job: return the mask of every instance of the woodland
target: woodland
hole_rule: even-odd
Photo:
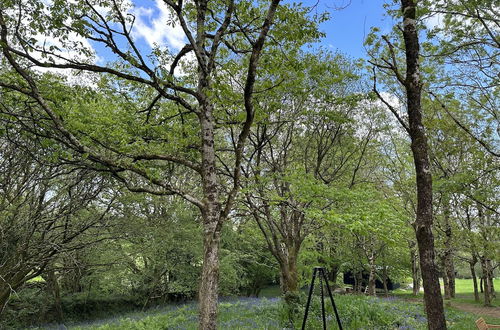
[[[129,313],[147,313],[165,307],[159,315],[124,317],[122,325],[96,324],[104,329],[299,329],[314,266],[324,267],[347,329],[472,329],[479,315],[462,314],[453,308],[467,282],[468,305],[481,307],[493,322],[500,323],[495,287],[500,261],[500,8],[494,0],[387,0],[384,7],[393,29],[371,28],[364,41],[366,58],[354,58],[319,43],[330,32],[320,28],[331,16],[315,9],[318,3],[304,4],[281,0],[156,0],[164,19],[154,24],[156,29],[167,29],[178,44],[146,46],[138,40],[139,2],[128,0],[0,0],[0,329],[63,327],[67,324]],[[320,330],[321,319],[313,315],[308,328]]]

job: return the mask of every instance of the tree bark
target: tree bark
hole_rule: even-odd
[[[362,271],[357,271],[355,275],[355,292],[360,293],[362,292],[362,290],[363,284],[362,286],[363,280]]]
[[[53,269],[51,269],[47,271],[47,280],[48,288],[53,297],[54,301],[54,307],[55,311],[56,321],[61,322],[63,319],[63,313],[61,301],[60,288],[58,280]]]
[[[417,208],[415,226],[420,259],[420,263],[424,288],[424,297],[429,329],[446,329],[446,324],[443,304],[435,258],[434,238],[432,230],[433,221],[432,180],[427,139],[422,119],[421,96],[422,83],[419,68],[419,42],[416,17],[416,5],[414,0],[402,0],[403,24],[403,33],[406,57],[406,77],[404,81],[407,99],[407,109],[409,121],[409,132],[416,173],[417,193]]]
[[[329,281],[333,283],[334,286],[336,286],[338,274],[339,272],[339,265],[337,264],[331,265],[330,272],[328,272],[328,277]]]
[[[5,283],[0,283],[0,315],[2,314],[5,309],[10,297],[12,291],[10,287],[9,286],[4,284]]]
[[[212,107],[207,104],[202,102],[203,113],[201,114],[202,136],[202,180],[204,199],[204,208],[202,209],[203,229],[203,246],[204,248],[201,281],[199,293],[200,315],[199,330],[209,330],[216,329],[218,298],[219,262],[219,253],[220,233],[222,221],[220,218],[220,206],[218,200],[218,195],[214,139],[214,127],[212,113]],[[208,86],[208,82],[204,82],[205,86]]]
[[[444,255],[441,259],[442,267],[443,279],[444,295],[444,299],[449,300],[451,299],[451,295],[450,286],[449,280],[447,275],[445,258]]]
[[[420,291],[420,274],[418,258],[418,254],[415,248],[416,243],[411,241],[410,246],[410,253],[412,265],[412,275],[413,295],[417,296]]]
[[[372,253],[369,259],[370,269],[368,283],[367,288],[366,290],[368,295],[374,296],[376,295],[375,280],[376,271],[375,266],[375,255],[372,251]]]
[[[298,280],[297,259],[298,255],[293,251],[289,251],[287,257],[286,255],[286,260],[282,260],[280,263],[280,272],[281,270],[280,279],[282,292],[283,294],[296,293],[298,292]]]
[[[475,266],[477,262],[477,259],[474,257],[472,261],[469,262],[471,272],[472,280],[473,278],[474,295],[475,301],[478,302],[480,301],[478,289],[477,277],[475,271]]]
[[[455,272],[453,259],[451,255],[447,256],[446,255],[445,263],[446,267],[445,268],[448,281],[449,292],[450,298],[455,298]]]
[[[11,276],[3,275],[5,276],[0,276],[0,315],[3,313],[8,303],[12,293],[22,287],[27,280],[27,275],[29,272],[29,270],[24,269],[20,270],[12,270],[13,275]]]
[[[388,297],[389,295],[388,285],[387,280],[388,282],[387,266],[384,266],[383,271],[383,284],[385,296]]]
[[[496,298],[496,295],[494,287],[494,277],[492,263],[491,259],[487,259],[486,261],[487,273],[489,279],[488,284],[489,282],[490,291],[490,295],[492,298]]]
[[[447,285],[445,287],[445,291],[446,299],[450,299],[455,297],[455,274],[453,257],[453,245],[452,247],[453,240],[452,233],[453,235],[450,219],[450,208],[448,196],[444,196],[444,222],[445,240],[444,245],[445,245],[443,265],[443,277],[446,277],[447,281]]]
[[[218,183],[216,169],[216,162],[214,142],[214,121],[212,115],[212,108],[206,103],[202,103],[203,113],[201,114],[202,134],[202,181],[204,197],[204,208],[202,208],[204,253],[200,289],[199,293],[200,315],[199,330],[209,330],[216,329],[218,292],[219,268],[219,253],[220,233],[223,219],[221,219],[220,205],[218,199]]]
[[[200,317],[199,330],[212,329],[216,329],[217,325],[218,290],[219,270],[219,254],[220,232],[214,230],[210,224],[206,224],[204,231],[204,254],[200,288],[199,293]]]
[[[487,306],[491,306],[491,287],[489,283],[490,280],[488,274],[486,258],[483,256],[484,257],[480,257],[480,261],[482,269],[483,275],[483,281],[484,291],[483,289],[484,295],[484,305]]]

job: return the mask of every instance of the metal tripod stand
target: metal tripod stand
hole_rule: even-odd
[[[307,319],[315,281],[317,275],[319,275],[320,287],[321,303],[322,319],[323,325],[323,329],[326,330],[326,319],[325,312],[324,293],[324,289],[323,280],[324,280],[333,308],[336,318],[339,329],[341,330],[343,329],[334,300],[328,281],[325,268],[321,267],[315,267],[313,271],[313,275],[310,287],[303,321],[302,326],[302,330],[305,330],[305,327]]]

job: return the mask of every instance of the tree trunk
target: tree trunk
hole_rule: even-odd
[[[451,298],[455,298],[455,273],[453,259],[452,257],[449,257],[449,259],[445,260],[446,266],[447,265],[446,269],[448,281],[448,284]]]
[[[3,313],[8,303],[12,293],[21,288],[26,281],[26,277],[29,272],[29,270],[22,269],[24,270],[12,270],[13,276],[0,276],[0,315]]]
[[[481,265],[483,274],[484,296],[484,305],[487,306],[491,306],[491,287],[489,283],[489,278],[488,274],[486,258],[481,256],[480,261]]]
[[[477,262],[477,261],[474,257],[473,261],[469,262],[471,272],[472,280],[473,278],[474,295],[475,301],[478,302],[480,301],[478,289],[477,277],[475,271],[475,265]]]
[[[355,276],[355,283],[356,287],[355,290],[357,293],[361,293],[362,292],[363,280],[362,271],[358,271]]]
[[[10,287],[9,286],[4,284],[5,283],[0,283],[0,316],[3,312],[8,302],[12,291]]]
[[[385,296],[388,297],[389,295],[388,285],[387,280],[388,282],[387,266],[384,266],[383,271],[383,284]]]
[[[483,293],[484,291],[484,284],[483,286],[484,280],[484,275],[480,277],[480,292]]]
[[[373,296],[377,295],[376,294],[375,281],[376,272],[375,265],[375,255],[372,251],[372,253],[369,259],[370,270],[369,275],[368,284],[366,290],[367,294]]]
[[[490,289],[490,295],[492,298],[496,298],[496,295],[494,287],[494,277],[492,263],[491,259],[487,259],[486,262],[488,280],[489,285]]]
[[[410,253],[412,265],[412,275],[413,295],[417,296],[420,291],[420,272],[419,267],[418,256],[417,252],[415,249],[416,242],[411,242],[410,245]]]
[[[217,224],[215,224],[205,224],[204,235],[204,254],[201,278],[201,283],[199,293],[200,317],[199,330],[209,330],[216,329],[217,325],[218,290],[219,270],[219,253],[220,231],[212,227]]]
[[[443,277],[446,277],[447,281],[446,280],[445,293],[446,299],[450,299],[455,297],[455,274],[453,258],[453,248],[452,244],[453,240],[452,234],[453,234],[451,225],[450,220],[450,208],[449,201],[447,195],[444,198],[444,213],[445,247],[443,259]]]
[[[446,270],[445,259],[444,255],[441,259],[442,266],[443,272],[442,270],[443,275],[443,279],[444,295],[444,299],[449,300],[451,299],[450,285]]]
[[[416,277],[413,278],[413,295],[417,296],[419,294],[421,285],[420,281],[421,281],[420,275],[418,271],[417,270]]]
[[[297,259],[297,255],[293,252],[289,252],[287,259],[280,263],[280,269],[281,273],[280,278],[282,293],[285,295],[292,293],[298,293],[298,280]]]
[[[202,112],[200,115],[202,147],[202,184],[204,200],[202,209],[204,253],[199,295],[200,315],[199,330],[215,330],[217,326],[218,291],[219,269],[219,254],[220,234],[223,221],[221,217],[221,208],[219,203],[218,182],[216,167],[213,108],[206,98],[200,101]],[[209,85],[202,72],[200,72],[200,91],[205,91]]]
[[[417,208],[415,225],[424,290],[424,298],[429,330],[446,329],[446,324],[442,297],[440,289],[437,268],[435,262],[434,236],[432,230],[433,219],[432,186],[432,179],[427,140],[422,119],[421,96],[422,84],[419,71],[419,42],[416,17],[416,5],[414,0],[402,0],[403,22],[403,33],[406,57],[406,77],[404,83],[407,99],[407,109],[409,121],[409,132],[416,173],[417,195]]]
[[[60,288],[58,281],[58,280],[53,269],[51,269],[47,271],[47,282],[48,288],[53,297],[54,301],[54,305],[56,321],[61,322],[63,319],[63,312],[61,303]]]
[[[333,283],[334,286],[336,286],[338,274],[339,272],[339,266],[338,264],[335,264],[330,268],[330,272],[328,272],[328,277],[329,281]]]

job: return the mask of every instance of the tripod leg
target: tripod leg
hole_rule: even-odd
[[[320,287],[321,303],[321,307],[323,326],[323,330],[326,330],[326,322],[325,311],[324,294],[323,279],[324,275],[322,270],[320,270],[320,274],[321,273],[319,278],[320,280]]]
[[[327,279],[326,275],[323,270],[322,274],[325,280],[328,293],[333,307],[337,322],[339,329],[341,330],[343,329],[342,326],[338,312],[336,307],[332,293]]]
[[[313,275],[310,287],[307,301],[306,306],[304,317],[302,325],[302,330],[305,330],[305,327],[309,309],[313,291],[315,279],[316,277],[317,269],[314,269],[313,271]]]

